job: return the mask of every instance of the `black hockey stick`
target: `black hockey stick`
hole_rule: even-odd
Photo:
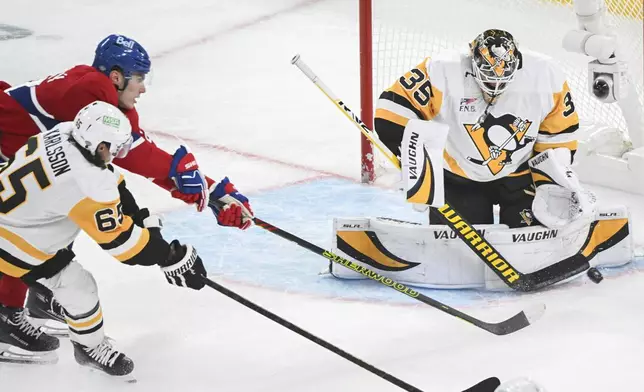
[[[499,385],[501,384],[499,379],[496,377],[490,377],[480,382],[464,391],[462,392],[494,392]]]
[[[537,290],[574,276],[590,268],[589,257],[585,256],[579,252],[571,256],[540,270],[525,274],[518,271],[482,236],[478,234],[470,223],[466,220],[447,202],[444,206],[436,209],[441,220],[454,231],[459,238],[491,269],[511,288],[518,291],[525,292]]]
[[[478,327],[496,335],[504,335],[512,333],[524,328],[538,320],[545,310],[545,305],[539,304],[518,313],[509,319],[496,323],[488,323],[457,310],[414,290],[407,286],[392,279],[379,274],[372,270],[342,257],[309,242],[297,236],[275,226],[256,217],[252,219],[256,225],[268,231],[294,243],[333,262],[359,273],[366,277],[400,292],[408,296]],[[215,200],[209,200],[209,207],[221,208],[222,202]]]
[[[330,343],[316,336],[269,311],[206,277],[202,277],[203,282],[208,286],[241,304],[288,329],[309,340],[336,354],[372,373],[384,379],[406,391],[415,392],[422,392],[422,390],[411,385],[382,370],[377,368]]]
[[[505,283],[514,290],[525,292],[537,290],[569,278],[588,269],[590,256],[585,256],[579,252],[544,269],[531,273],[524,274],[515,269],[494,247],[477,234],[473,228],[447,201],[442,207],[438,209],[439,215],[445,224],[449,226],[488,267]],[[293,65],[297,66],[322,92],[362,133],[396,168],[401,169],[399,158],[389,150],[379,139],[375,132],[356,116],[344,102],[337,98],[312,70],[302,61],[297,54],[291,61]]]
[[[307,339],[340,356],[406,391],[413,392],[423,392],[422,390],[360,359],[332,344],[318,337],[262,307],[206,277],[202,275],[202,280],[204,284],[219,292],[237,302]],[[495,388],[499,385],[499,380],[495,377],[491,377],[462,392],[493,392]]]
[[[423,294],[416,291],[409,287],[390,278],[381,275],[374,271],[317,246],[303,239],[258,218],[252,219],[256,225],[268,231],[292,242],[335,263],[357,272],[368,278],[378,282],[408,296],[487,331],[496,335],[504,335],[512,333],[524,328],[533,323],[540,318],[545,309],[545,305],[538,305],[527,310],[522,311],[510,318],[497,323],[491,323],[485,322],[448,306]]]

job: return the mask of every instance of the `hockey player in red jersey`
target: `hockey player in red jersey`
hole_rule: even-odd
[[[220,199],[226,206],[222,208],[212,208],[219,224],[245,229],[251,225],[253,216],[248,199],[237,191],[227,177],[218,183],[202,174],[194,157],[185,146],[180,146],[172,155],[156,146],[141,128],[135,106],[141,94],[146,92],[145,79],[152,67],[148,53],[138,42],[122,35],[113,34],[102,40],[97,47],[92,65],[78,65],[60,73],[12,87],[6,82],[0,82],[0,158],[10,160],[18,149],[26,143],[29,137],[51,129],[60,122],[71,121],[79,110],[94,101],[102,101],[118,107],[130,121],[133,140],[130,152],[124,158],[114,159],[114,164],[131,172],[151,179],[154,183],[170,192],[172,196],[194,205],[200,212],[206,208],[210,198]],[[21,281],[7,276],[0,276],[0,305],[9,316],[0,321],[0,328],[18,331],[22,337],[21,348],[29,351],[31,345],[46,336],[27,319],[23,308],[28,287]],[[29,296],[26,306],[32,317],[51,318],[64,321],[60,315],[62,310],[48,292]],[[11,344],[18,342],[3,342]]]

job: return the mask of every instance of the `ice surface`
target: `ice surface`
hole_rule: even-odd
[[[359,185],[359,133],[289,61],[297,52],[354,111],[358,111],[358,71],[357,2],[345,0],[196,0],[183,4],[167,0],[82,2],[33,0],[3,4],[0,22],[31,29],[35,35],[19,40],[0,41],[0,78],[17,83],[55,73],[78,63],[90,62],[96,42],[114,31],[134,37],[146,46],[153,56],[154,82],[139,104],[142,125],[163,146],[173,150],[181,138],[193,148],[204,171],[217,180],[226,175],[252,200],[258,217],[323,247],[330,247],[331,219],[335,216],[385,215],[419,221],[424,218],[403,205],[397,192]],[[213,278],[242,295],[370,363],[426,391],[458,391],[494,374],[503,380],[520,376],[534,377],[551,391],[615,391],[640,389],[644,282],[642,260],[615,271],[604,271],[606,279],[598,286],[583,278],[564,286],[530,295],[484,293],[473,291],[442,292],[429,290],[423,292],[484,320],[498,321],[536,303],[547,303],[547,313],[535,325],[510,336],[496,337],[371,282],[342,282],[320,274],[327,261],[257,227],[244,233],[218,227],[213,217],[187,208],[141,178],[127,177],[140,203],[166,215],[166,237],[178,237],[197,246]],[[94,273],[99,285],[107,332],[136,363],[137,385],[126,385],[83,371],[75,364],[68,341],[59,350],[60,361],[56,366],[28,367],[0,365],[0,391],[273,391],[396,391],[400,389],[208,289],[197,293],[168,286],[157,268],[125,267],[112,260],[84,235],[75,243],[79,260]],[[595,189],[602,201],[630,205],[637,244],[643,245],[641,197],[605,189]]]

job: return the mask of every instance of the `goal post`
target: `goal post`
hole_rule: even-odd
[[[603,19],[612,34],[616,35],[622,57],[628,67],[629,96],[620,103],[600,103],[590,92],[588,77],[588,62],[594,59],[582,54],[568,52],[562,46],[562,41],[567,32],[579,27],[571,0],[359,0],[359,11],[361,86],[361,116],[366,125],[371,126],[378,95],[398,78],[426,57],[430,57],[446,49],[463,48],[482,31],[489,28],[505,29],[513,34],[520,48],[542,53],[552,58],[563,69],[571,89],[580,118],[580,143],[587,148],[611,152],[614,158],[622,159],[626,151],[639,145],[644,138],[644,88],[643,43],[644,29],[642,0],[603,0],[607,10]],[[388,167],[375,150],[363,154],[363,179],[379,176]],[[365,173],[366,154],[373,158],[373,174]],[[644,162],[644,148],[640,148],[642,157]]]
[[[359,21],[360,53],[360,61],[361,111],[360,115],[364,123],[369,129],[373,129],[373,87],[372,82],[373,74],[372,69],[373,65],[372,61],[373,57],[372,50],[372,13],[371,0],[359,0]],[[373,147],[367,138],[361,134],[361,178],[363,183],[370,183],[374,181],[375,175]]]

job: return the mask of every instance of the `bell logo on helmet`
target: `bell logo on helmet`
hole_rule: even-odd
[[[109,116],[105,115],[102,119],[102,123],[104,124],[118,129],[120,126],[120,120],[116,118]]]
[[[130,49],[133,49],[135,44],[136,43],[132,40],[127,39],[122,36],[118,36],[116,42],[116,44],[124,46]]]

